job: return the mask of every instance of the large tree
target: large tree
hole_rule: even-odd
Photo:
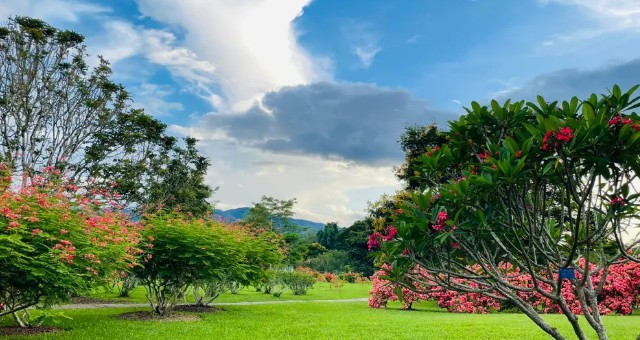
[[[90,189],[108,189],[121,195],[121,204],[137,210],[148,207],[171,209],[178,208],[182,211],[198,215],[208,215],[212,209],[206,199],[215,191],[203,183],[209,161],[197,152],[194,139],[186,138],[183,143],[166,133],[166,125],[138,109],[130,109],[130,95],[123,86],[112,82],[110,64],[99,56],[97,67],[91,68],[87,65],[87,56],[83,36],[71,31],[54,28],[41,20],[27,17],[9,18],[8,26],[0,27],[0,161],[10,166],[14,173],[23,176],[22,185],[45,168],[57,168],[77,182]]]
[[[611,264],[638,261],[637,222],[638,193],[634,188],[640,168],[640,119],[633,110],[639,106],[640,97],[632,97],[637,86],[625,93],[616,85],[609,94],[598,97],[594,94],[582,101],[574,97],[569,101],[548,103],[541,96],[536,103],[492,101],[490,106],[482,106],[475,102],[459,120],[451,122],[442,145],[427,148],[417,163],[422,185],[401,201],[393,215],[392,224],[382,231],[371,234],[371,247],[381,246],[380,259],[392,264],[393,269],[387,276],[405,287],[419,291],[448,290],[480,294],[512,304],[555,339],[564,339],[564,335],[541,317],[529,298],[534,293],[544,297],[561,310],[579,340],[588,338],[576,315],[581,313],[600,340],[608,338],[599,310],[599,297]],[[578,298],[578,306],[570,306],[561,292],[572,290]],[[514,280],[519,275],[529,276],[527,283]]]
[[[111,70],[107,61],[100,57],[96,68],[90,69],[87,64],[83,35],[70,31],[57,29],[38,19],[26,17],[10,18],[7,27],[0,27],[0,157],[16,171],[29,176],[46,166],[64,167],[74,176],[86,170],[82,151],[95,142],[100,133],[113,126],[113,122],[126,113],[129,96],[124,87],[109,80]]]

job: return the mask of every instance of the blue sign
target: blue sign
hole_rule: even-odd
[[[559,275],[560,279],[575,279],[576,277],[574,268],[560,268],[559,271]]]

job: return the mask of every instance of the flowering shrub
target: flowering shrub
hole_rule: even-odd
[[[18,312],[35,305],[47,306],[86,292],[95,284],[108,284],[119,272],[128,270],[136,264],[141,225],[130,221],[127,215],[110,209],[108,202],[110,197],[106,192],[84,192],[71,184],[55,169],[45,169],[44,175],[25,179],[19,189],[12,187],[10,172],[6,166],[0,164],[0,306],[0,316],[11,313],[21,327],[29,325],[28,312],[21,316]]]
[[[500,310],[502,306],[501,301],[476,293],[466,293],[449,290],[435,284],[429,285],[416,281],[412,282],[414,290],[407,289],[397,282],[393,282],[383,278],[392,270],[390,265],[384,264],[381,269],[373,275],[373,288],[370,292],[369,306],[373,308],[384,308],[389,301],[402,301],[404,309],[409,309],[413,302],[432,299],[441,307],[451,312],[474,313],[484,313]],[[598,298],[599,302],[598,308],[601,314],[615,313],[625,315],[631,314],[634,309],[640,306],[640,263],[630,262],[611,266],[602,290]],[[542,294],[534,291],[526,292],[519,292],[521,298],[537,308],[542,313],[562,313],[560,306]],[[530,275],[522,272],[509,264],[503,264],[501,270],[510,273],[510,283],[521,288],[533,289],[533,281]],[[573,313],[582,314],[577,295],[571,284],[565,280],[562,287],[562,294]],[[459,278],[454,278],[457,283],[467,285],[474,288],[482,288],[477,283]],[[414,270],[420,271],[422,278],[431,276],[418,266]],[[594,284],[599,284],[601,272],[594,277]],[[551,294],[550,285],[544,285],[544,290]],[[478,271],[478,266],[468,268],[472,271]],[[400,288],[401,298],[397,293]],[[579,273],[576,278],[581,278]],[[583,259],[580,264],[584,265]]]

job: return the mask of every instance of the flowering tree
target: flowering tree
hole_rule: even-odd
[[[56,176],[56,171],[48,169],[49,177],[35,177],[29,181],[29,185],[15,191],[11,186],[11,171],[5,165],[0,165],[0,316],[11,314],[20,326],[28,326],[30,322],[27,308],[38,305],[48,306],[87,291],[94,284],[108,282],[116,272],[127,270],[134,265],[138,250],[136,246],[139,240],[140,225],[129,221],[127,216],[111,209],[102,203],[108,197],[106,192],[82,193],[76,187]]]
[[[537,104],[508,101],[501,105],[494,100],[489,107],[473,102],[466,115],[451,123],[449,131],[443,133],[447,143],[426,150],[424,155],[415,161],[419,164],[416,173],[424,184],[420,189],[408,193],[399,205],[388,228],[371,236],[371,248],[381,247],[380,257],[394,265],[387,277],[409,289],[421,292],[412,282],[420,282],[422,287],[439,287],[444,290],[478,294],[511,304],[523,312],[542,329],[556,339],[565,339],[561,333],[541,318],[535,305],[522,294],[536,293],[547,299],[563,313],[579,339],[587,339],[575,313],[579,310],[600,339],[608,339],[600,314],[598,297],[603,289],[612,264],[637,261],[637,243],[632,226],[637,217],[637,194],[632,186],[640,169],[640,120],[633,110],[639,106],[640,97],[632,97],[637,86],[624,93],[615,85],[610,95],[592,95],[583,102],[573,97],[570,101],[548,103],[540,96]],[[519,273],[504,269],[510,266],[530,275],[531,284],[516,284],[511,279]],[[572,289],[577,297],[576,308],[572,308],[563,293],[565,289]],[[417,263],[424,271],[411,271]]]

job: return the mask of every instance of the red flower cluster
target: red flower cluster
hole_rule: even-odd
[[[626,204],[626,202],[619,196],[617,196],[611,200],[610,203],[613,206],[620,204],[621,206],[625,206]]]
[[[430,157],[434,154],[432,153],[441,149],[439,148],[441,147],[437,146],[433,148],[432,149],[427,151],[425,154],[427,157]]]
[[[541,148],[542,150],[547,151],[558,150],[561,146],[570,142],[574,137],[572,129],[569,127],[563,127],[558,131],[548,131],[543,138],[543,144]],[[553,148],[549,147],[553,145]]]
[[[387,235],[383,237],[384,241],[388,242],[389,241],[393,240],[393,239],[397,233],[397,229],[391,225],[388,225],[386,229]]]
[[[620,127],[624,125],[630,125],[632,129],[637,130],[635,131],[640,131],[640,124],[634,122],[631,118],[627,117],[628,118],[623,118],[621,117],[623,116],[619,115],[611,119],[608,124],[611,126]]]
[[[437,220],[435,224],[432,224],[432,229],[433,229],[438,232],[442,231],[446,226],[446,221],[448,216],[446,211],[442,210],[444,211],[439,212],[438,215]]]
[[[380,233],[376,232],[370,234],[369,239],[367,243],[368,249],[369,251],[373,249],[374,248],[379,248],[380,246],[380,240],[382,236]]]
[[[491,158],[491,153],[489,151],[485,151],[483,152],[478,154],[479,159],[483,162]]]

